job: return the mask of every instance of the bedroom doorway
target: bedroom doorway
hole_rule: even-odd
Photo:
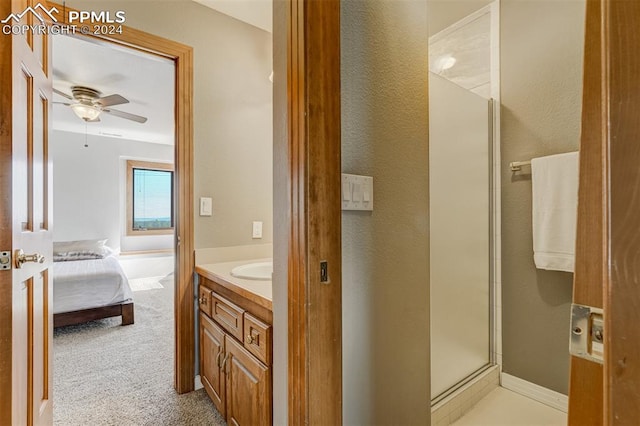
[[[173,152],[174,166],[172,181],[172,210],[173,232],[169,234],[160,232],[142,237],[135,235],[136,230],[122,232],[121,248],[136,253],[122,262],[124,270],[132,273],[128,263],[132,263],[135,256],[147,257],[147,266],[159,271],[153,278],[163,277],[169,263],[174,273],[175,290],[171,294],[173,300],[165,309],[173,312],[173,330],[163,330],[164,335],[173,335],[172,342],[174,363],[171,367],[175,390],[179,393],[185,393],[194,389],[195,366],[194,362],[193,283],[192,279],[193,263],[193,174],[192,105],[193,55],[191,47],[124,26],[124,33],[107,36],[94,36],[83,38],[85,42],[118,52],[127,51],[138,55],[142,52],[157,63],[170,63],[173,67],[172,78],[173,88],[168,88],[173,94],[173,108],[171,113],[173,129],[174,146],[169,149]],[[164,240],[166,250],[174,249],[173,258],[166,252],[148,253],[152,249],[139,242]],[[99,141],[91,137],[111,137],[116,141],[124,139],[104,134],[95,136],[86,130],[80,148],[91,149],[93,143]],[[139,153],[120,160],[122,165],[127,160],[146,162],[155,158]],[[103,77],[114,84],[123,79],[122,73],[114,72]],[[132,110],[125,110],[125,106],[118,105],[110,109],[122,110],[141,116],[145,114]],[[131,96],[130,103],[146,104],[149,100]],[[58,23],[65,22],[69,13],[57,15]],[[124,182],[126,178],[123,165],[119,172],[119,179]],[[142,287],[155,287],[160,279],[152,283],[141,283]],[[127,98],[127,94],[116,90],[112,93]],[[61,11],[70,11],[59,5],[51,4]],[[145,168],[138,164],[131,169]],[[157,173],[157,165],[150,169]],[[128,62],[124,68],[132,68]],[[143,77],[149,77],[149,73],[143,73]],[[160,134],[151,137],[161,139]],[[150,176],[137,176],[144,179]]]
[[[145,386],[153,393],[172,392],[174,345],[174,211],[175,152],[174,95],[175,65],[171,60],[128,48],[117,48],[83,38],[60,35],[52,38],[53,104],[49,151],[53,164],[54,262],[53,266],[54,360],[54,416],[59,423],[81,422],[91,423],[102,406],[108,414],[110,406],[117,405],[120,393],[130,394],[133,400],[146,397],[135,392],[138,383],[131,378],[145,376]],[[93,393],[76,385],[83,380]],[[143,415],[138,408],[129,418]],[[93,407],[87,414],[86,405]]]

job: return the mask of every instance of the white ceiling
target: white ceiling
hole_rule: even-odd
[[[272,0],[193,0],[199,3],[227,15],[272,33]]]
[[[435,35],[430,37],[429,46],[429,71],[436,73],[460,86],[488,99],[490,95],[490,85],[491,77],[490,73],[491,41],[491,15],[486,13],[461,26],[450,27]],[[456,58],[453,67],[442,69],[439,62],[448,58]]]
[[[70,87],[74,85],[86,86],[99,90],[104,95],[119,94],[128,99],[131,103],[114,106],[115,109],[147,117],[148,121],[142,124],[102,113],[99,122],[86,123],[86,132],[90,135],[96,135],[165,144],[174,144],[174,65],[172,61],[130,49],[101,44],[81,38],[74,38],[60,35],[53,38],[53,85],[57,89],[71,95]],[[53,109],[53,129],[85,134],[85,122],[76,116],[68,106],[54,104]],[[69,102],[63,97],[54,93],[54,102]]]
[[[495,0],[427,0],[428,20],[428,25],[429,35],[431,36],[478,10]]]

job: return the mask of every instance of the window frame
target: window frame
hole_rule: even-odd
[[[174,164],[157,162],[131,160],[127,160],[126,187],[126,235],[129,236],[169,235],[175,233],[175,169]],[[163,171],[168,171],[172,172],[172,183],[171,194],[172,202],[171,211],[172,227],[164,229],[138,230],[133,228],[133,208],[134,204],[133,193],[133,169],[139,169]]]

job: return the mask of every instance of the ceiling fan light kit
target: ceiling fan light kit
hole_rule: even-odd
[[[88,105],[80,103],[77,103],[70,106],[73,111],[77,116],[85,121],[92,121],[96,120],[102,111],[98,108],[92,105]]]
[[[140,123],[145,123],[148,118],[134,114],[109,108],[110,106],[129,103],[129,100],[118,94],[101,97],[101,92],[91,88],[83,86],[71,86],[72,96],[54,88],[53,91],[69,100],[74,101],[74,103],[61,103],[70,107],[77,116],[86,122],[93,122],[100,121],[99,116],[103,112],[111,115]]]

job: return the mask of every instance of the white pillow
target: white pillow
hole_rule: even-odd
[[[85,240],[61,242],[53,242],[53,258],[54,262],[93,259],[100,259],[105,257],[112,252],[105,245],[107,239],[101,240]]]

